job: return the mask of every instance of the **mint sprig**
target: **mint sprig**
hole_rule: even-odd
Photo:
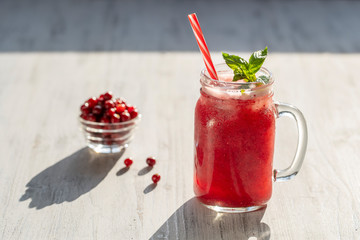
[[[227,53],[222,52],[222,55],[226,63],[234,72],[233,82],[241,79],[246,81],[247,82],[255,82],[257,81],[257,77],[255,75],[259,70],[263,64],[267,56],[268,49],[266,46],[265,49],[254,52],[251,56],[248,63],[245,59],[235,55],[230,55]],[[267,76],[261,76],[260,78],[262,82],[268,83],[269,80]]]

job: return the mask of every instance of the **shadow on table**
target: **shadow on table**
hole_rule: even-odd
[[[192,198],[184,204],[158,229],[150,239],[202,239],[249,239],[253,237],[258,240],[270,239],[270,228],[266,223],[262,223],[261,220],[265,212],[266,208],[264,208],[254,212],[244,213],[233,213],[229,214],[223,213],[218,213],[203,206],[196,198]]]
[[[102,181],[113,167],[119,158],[121,157],[125,150],[116,154],[98,154],[87,148],[83,148],[53,165],[47,168],[32,178],[26,186],[27,187],[26,191],[20,199],[21,202],[31,198],[29,208],[41,209],[48,206],[65,202],[65,201],[70,202],[75,200],[95,187]]]

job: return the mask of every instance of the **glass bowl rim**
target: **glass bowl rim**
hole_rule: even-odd
[[[80,122],[83,124],[85,124],[95,126],[122,126],[133,123],[136,123],[141,120],[142,115],[139,113],[137,117],[133,119],[124,122],[114,123],[106,123],[96,122],[85,120],[80,116],[78,117]],[[92,126],[88,126],[86,127],[90,127]]]

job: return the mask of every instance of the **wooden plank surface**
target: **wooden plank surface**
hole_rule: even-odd
[[[302,109],[308,121],[309,131],[309,147],[304,165],[299,175],[292,182],[275,184],[273,196],[265,211],[247,215],[236,215],[216,214],[197,205],[193,198],[192,185],[193,159],[193,112],[199,89],[198,76],[201,63],[198,53],[173,53],[169,54],[149,53],[40,53],[36,54],[0,54],[0,67],[1,85],[0,149],[1,153],[1,239],[145,239],[149,238],[190,239],[233,239],[240,236],[269,236],[273,239],[355,239],[359,237],[359,180],[358,170],[360,135],[358,105],[360,98],[356,91],[360,86],[355,69],[360,55],[323,54],[271,54],[266,65],[276,76],[275,99],[292,103]],[[78,107],[83,100],[107,89],[111,89],[138,106],[144,117],[135,139],[123,155],[107,156],[94,155],[86,149],[77,123]],[[275,167],[285,167],[290,161],[296,142],[295,128],[293,122],[280,119],[278,125],[276,144]],[[152,171],[139,177],[139,173],[145,166],[145,158],[150,155],[158,157],[158,163]],[[135,162],[129,171],[121,175],[122,161],[127,156],[134,156]],[[148,193],[151,175],[156,172],[160,173],[163,178],[156,188]],[[219,60],[220,53],[215,51],[214,56]],[[283,61],[288,63],[286,68],[282,67]]]
[[[244,4],[250,11],[244,13],[246,18],[260,13],[263,18],[252,23],[248,29],[265,24],[274,24],[275,32],[268,30],[255,41],[243,35],[241,30],[231,31],[241,19],[230,6],[236,1],[226,1],[232,21],[221,33],[223,38],[216,34],[221,27],[220,16],[226,14],[220,3],[197,1],[191,5],[186,1],[182,4],[161,2],[151,8],[150,3],[106,1],[79,1],[73,5],[68,1],[57,3],[39,0],[31,2],[1,1],[0,9],[0,239],[264,239],[360,239],[360,185],[359,168],[360,154],[359,69],[360,63],[359,36],[357,26],[359,3],[354,1],[283,1],[256,1]],[[275,99],[294,104],[302,110],[308,122],[309,140],[307,155],[302,169],[297,177],[291,182],[274,184],[273,196],[266,209],[248,214],[217,214],[196,203],[192,189],[193,165],[193,111],[199,92],[199,73],[203,63],[183,14],[197,10],[208,30],[207,41],[212,42],[214,62],[222,62],[220,49],[246,56],[252,51],[268,43],[272,51],[265,64],[275,75]],[[87,98],[109,89],[138,106],[143,116],[134,140],[124,153],[110,155],[97,155],[87,149],[77,121],[80,104]],[[290,119],[282,119],[277,121],[275,168],[284,168],[290,163],[296,144],[296,127]],[[151,155],[156,156],[159,163],[149,173],[145,169],[145,158]],[[136,160],[128,172],[123,171],[123,159],[131,155]],[[150,184],[153,173],[161,174],[162,179],[154,190]],[[130,15],[131,10],[140,13],[136,19]],[[218,14],[215,22],[207,13]],[[160,13],[170,21],[162,21]],[[335,12],[339,15],[336,19],[331,18]],[[300,17],[306,11],[308,18]],[[95,15],[90,19],[89,12]],[[319,34],[313,34],[317,28]]]

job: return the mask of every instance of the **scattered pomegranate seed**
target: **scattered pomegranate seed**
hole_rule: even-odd
[[[109,100],[112,99],[113,95],[112,96],[112,92],[108,91],[110,92],[108,92],[104,94],[104,98],[105,100]]]
[[[125,110],[125,111],[120,114],[121,118],[121,121],[124,122],[130,120],[131,118],[130,114]]]
[[[160,177],[161,178],[159,174],[155,174],[152,176],[152,180],[155,184],[160,181]]]
[[[130,158],[128,158],[124,160],[124,165],[125,163],[126,167],[130,167],[133,163],[133,160]]]
[[[120,115],[116,113],[112,115],[111,118],[111,123],[119,123],[121,120]]]
[[[119,113],[121,113],[125,111],[126,109],[126,105],[124,104],[118,104],[116,107],[116,111]]]
[[[154,157],[149,157],[146,159],[146,163],[151,167],[153,167],[156,163],[156,161]]]

